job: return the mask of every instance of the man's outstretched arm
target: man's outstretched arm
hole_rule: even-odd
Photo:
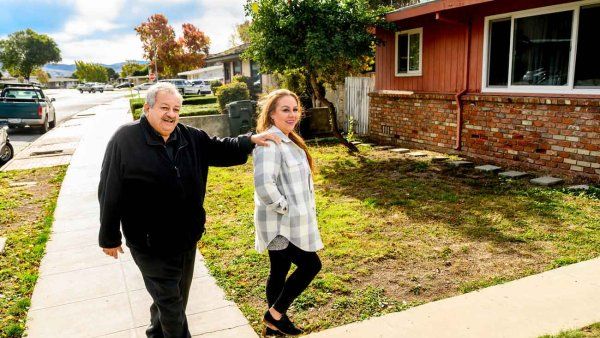
[[[243,164],[247,162],[248,155],[251,153],[254,148],[255,144],[259,146],[269,146],[268,140],[270,140],[280,144],[281,140],[276,134],[268,133],[264,132],[259,134],[247,134],[232,138],[221,138],[213,137],[208,139],[208,157],[210,166],[220,166],[222,167]]]

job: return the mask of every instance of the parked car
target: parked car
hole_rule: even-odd
[[[204,95],[205,94],[211,94],[211,88],[210,81],[204,80],[192,80],[191,82],[193,86],[190,90],[192,94]]]
[[[55,126],[56,122],[56,113],[52,103],[56,100],[46,96],[40,87],[32,85],[18,84],[6,84],[0,93],[0,122],[12,126],[23,126],[40,127],[41,132],[44,133]]]
[[[146,83],[145,83],[138,85],[133,88],[134,89],[139,91],[140,90],[146,90],[151,86],[155,84],[154,82],[148,82]]]
[[[197,88],[194,88],[192,83],[186,80],[182,79],[165,79],[158,81],[161,82],[165,82],[172,83],[179,90],[182,95],[191,93],[195,94],[197,92]]]
[[[102,93],[105,89],[103,84],[92,82],[88,83],[86,83],[78,85],[76,89],[80,91],[80,93],[86,92],[93,93],[98,92]]]
[[[4,124],[0,124],[0,166],[6,164],[14,155],[14,149],[10,142],[8,135],[8,125]]]
[[[112,85],[108,84],[107,84],[105,85],[104,86],[104,91],[114,91],[114,87]]]
[[[118,89],[124,88],[127,88],[134,87],[134,84],[130,82],[126,82],[119,84],[114,87]]]

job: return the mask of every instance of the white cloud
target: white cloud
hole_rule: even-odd
[[[125,4],[125,0],[107,0],[103,1],[93,0],[73,0],[73,5],[75,9],[75,14],[67,22],[57,38],[64,40],[75,39],[75,38],[88,36],[97,32],[108,32],[123,27],[115,22],[118,17],[122,12]]]
[[[131,60],[142,60],[143,52],[141,43],[138,36],[133,33],[114,38],[100,39],[88,39],[76,41],[72,41],[60,44],[63,59],[62,63],[72,64],[76,60],[83,60],[87,62],[93,62],[109,64]]]
[[[246,0],[221,0],[217,1],[211,0],[198,0],[202,12],[198,18],[188,21],[193,24],[206,34],[211,40],[211,46],[210,51],[212,54],[220,52],[230,48],[229,41],[230,36],[234,33],[235,24],[243,23],[244,19],[244,11],[243,6]],[[180,22],[176,28],[176,32],[180,35],[181,29]]]
[[[154,0],[58,0],[73,6],[75,13],[67,19],[62,31],[47,33],[54,38],[62,52],[63,63],[72,63],[77,60],[107,63],[119,62],[131,59],[141,60],[143,53],[140,40],[128,23],[123,24],[122,20],[124,16],[131,18],[139,17],[138,23],[144,21],[147,14],[142,14],[150,7],[154,7],[158,3]],[[230,48],[229,39],[234,30],[234,25],[244,21],[244,13],[243,6],[247,0],[171,0],[161,5],[166,7],[173,3],[184,4],[189,3],[189,18],[181,17],[176,21],[171,22],[178,37],[182,35],[181,24],[188,22],[193,24],[206,34],[211,40],[210,53],[217,53]]]

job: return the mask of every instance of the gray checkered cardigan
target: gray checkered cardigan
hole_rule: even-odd
[[[277,235],[283,235],[292,243],[303,250],[313,252],[323,248],[317,224],[314,188],[312,175],[305,152],[294,143],[277,128],[273,126],[267,131],[275,133],[282,139],[282,143],[278,145],[273,143],[266,147],[256,147],[253,152],[255,194],[254,192],[255,208],[255,249],[262,253]]]

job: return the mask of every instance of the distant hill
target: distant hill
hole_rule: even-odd
[[[53,77],[70,77],[76,69],[75,64],[47,64],[41,68],[49,73]],[[102,64],[103,66],[108,67],[114,69],[118,73],[120,73],[123,65],[127,62],[122,62],[113,64],[106,65],[108,64]],[[148,63],[148,61],[134,61],[140,64],[144,64],[144,65]]]

